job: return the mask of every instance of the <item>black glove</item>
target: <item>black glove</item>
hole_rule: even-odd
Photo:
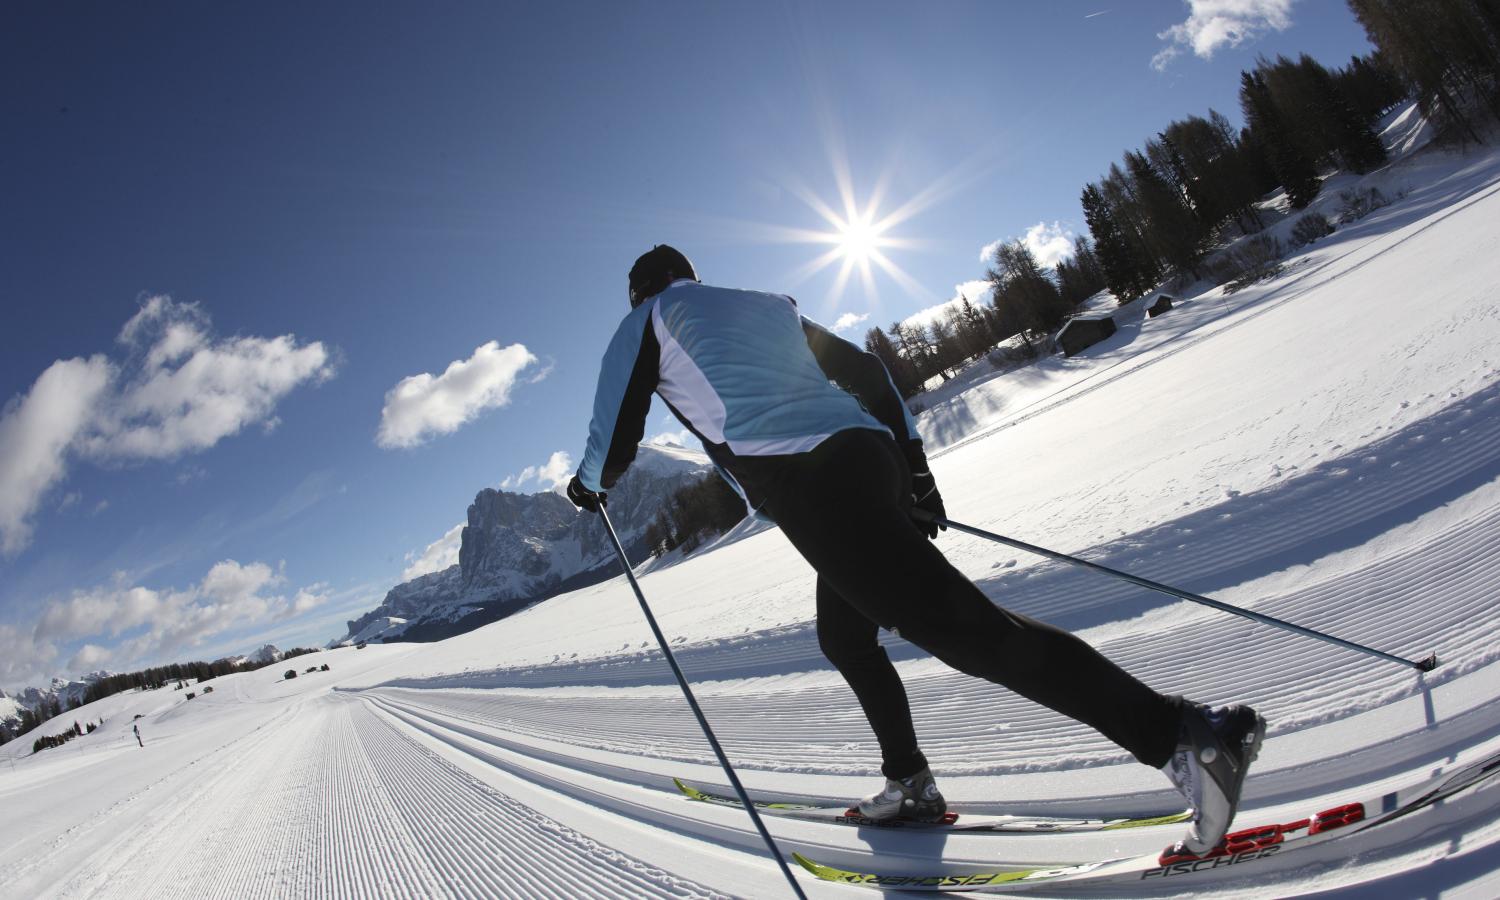
[[[579,477],[575,474],[568,484],[566,491],[567,498],[577,507],[592,513],[598,513],[606,503],[607,493],[603,491],[595,492],[585,488]]]
[[[910,440],[901,443],[901,450],[911,472],[912,490],[912,517],[918,528],[931,539],[935,539],[939,530],[946,530],[946,526],[938,524],[933,517],[946,518],[942,497],[930,472],[921,440]]]
[[[918,528],[931,539],[935,539],[940,530],[946,530],[946,525],[940,524],[935,518],[947,518],[941,495],[937,488],[934,477],[927,470],[912,474],[913,501],[912,516]]]

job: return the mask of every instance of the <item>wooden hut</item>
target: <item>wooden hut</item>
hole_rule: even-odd
[[[1117,329],[1111,317],[1101,318],[1076,318],[1069,321],[1059,333],[1056,340],[1059,347],[1065,355],[1070,357],[1114,334]]]

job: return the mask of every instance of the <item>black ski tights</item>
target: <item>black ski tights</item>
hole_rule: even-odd
[[[764,509],[818,573],[817,604],[819,642],[824,653],[851,685],[880,743],[886,777],[905,777],[927,765],[918,748],[904,687],[877,638],[878,628],[888,628],[957,670],[991,681],[1096,729],[1149,766],[1163,767],[1176,746],[1181,699],[1158,694],[1068,632],[996,606],[949,562],[909,519],[909,473],[894,441],[877,431],[853,429],[838,433],[809,453],[788,457],[769,482]]]

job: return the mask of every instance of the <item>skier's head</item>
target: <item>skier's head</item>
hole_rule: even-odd
[[[632,308],[637,307],[647,299],[661,292],[675,280],[682,278],[698,280],[693,265],[681,252],[668,245],[659,244],[638,258],[629,273],[629,297]]]

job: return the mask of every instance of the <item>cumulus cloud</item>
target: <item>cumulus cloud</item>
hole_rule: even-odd
[[[500,487],[505,490],[519,490],[528,484],[535,483],[538,491],[557,489],[567,483],[574,471],[574,466],[570,456],[566,451],[559,450],[553,453],[546,462],[538,466],[528,466],[520,472],[508,477],[501,482]]]
[[[447,531],[442,537],[428,545],[420,554],[413,553],[408,555],[407,560],[409,564],[403,572],[401,577],[403,581],[409,581],[420,576],[444,570],[458,563],[461,544],[462,533],[466,523],[460,522]]]
[[[108,662],[115,665],[147,664],[200,645],[236,629],[278,622],[312,611],[327,599],[326,584],[305,585],[289,595],[283,591],[285,575],[263,562],[242,563],[227,559],[212,566],[200,582],[183,589],[154,589],[119,581],[49,601],[28,637],[32,643],[46,652],[31,652],[22,666],[0,666],[0,676],[13,681],[24,680],[13,669],[24,667],[32,677],[58,657],[56,646],[81,643],[66,665],[77,673]],[[0,648],[6,644],[8,627],[0,625]]]
[[[299,344],[294,336],[214,338],[208,316],[196,304],[179,304],[164,295],[150,298],[122,329],[118,338],[125,355],[117,361],[101,355],[56,361],[43,371],[26,394],[12,399],[0,414],[0,552],[12,557],[32,541],[32,517],[46,493],[65,478],[70,461],[80,456],[98,462],[169,459],[208,448],[251,425],[271,426],[277,403],[296,386],[333,376],[332,353],[319,342]]]
[[[1039,222],[1028,229],[1021,241],[1041,265],[1048,268],[1055,267],[1059,262],[1073,255],[1075,234],[1055,220],[1050,226],[1045,222]]]
[[[92,644],[85,644],[77,650],[67,663],[68,670],[77,673],[95,671],[110,661],[113,657],[113,653],[107,648]]]
[[[1226,45],[1232,48],[1272,30],[1281,31],[1291,26],[1291,8],[1294,0],[1186,0],[1190,12],[1187,19],[1158,34],[1158,38],[1170,42],[1153,57],[1150,65],[1160,72],[1187,47],[1199,58],[1210,59],[1217,50]]]
[[[42,373],[25,396],[11,400],[0,414],[0,552],[14,556],[30,542],[32,531],[30,519],[47,490],[65,476],[67,450],[85,435],[109,389],[113,370],[104,356],[56,361]]]
[[[833,325],[831,330],[835,332],[843,332],[852,328],[869,319],[869,314],[856,314],[852,312],[846,312],[838,318]]]
[[[502,407],[509,403],[512,390],[523,371],[539,361],[524,345],[518,343],[502,348],[493,340],[476,349],[471,358],[453,361],[440,376],[424,373],[404,378],[386,394],[376,443],[383,448],[406,448],[423,444],[430,436],[452,433],[487,409]]]
[[[1053,267],[1073,254],[1074,233],[1059,221],[1053,223],[1039,222],[1027,229],[1020,242],[1028,248],[1042,267]],[[1005,238],[989,243],[982,248],[979,255],[980,261],[988,265],[993,263],[997,249],[1003,245],[1013,242],[1015,238]]]

